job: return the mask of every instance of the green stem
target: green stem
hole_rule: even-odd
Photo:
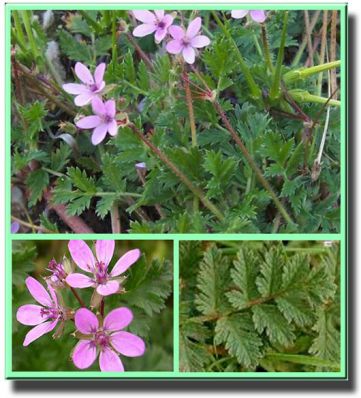
[[[26,42],[23,30],[23,27],[20,21],[19,12],[14,10],[12,14],[14,23],[14,28],[15,26],[14,32],[14,36],[16,36],[19,46],[26,51]]]
[[[300,79],[305,79],[314,74],[315,74],[336,68],[340,67],[341,63],[340,59],[335,61],[324,63],[316,66],[294,70],[287,72],[283,77],[283,79],[286,84],[289,83],[296,81]]]
[[[31,25],[31,11],[27,10],[23,10],[25,11],[21,11],[21,13],[25,29],[32,51],[35,61],[39,56],[40,58],[40,53],[38,52],[38,48],[34,37]]]
[[[116,14],[114,11],[114,15],[112,19],[112,57],[113,73],[115,70],[115,68],[117,64],[117,60],[118,56],[117,51],[117,47],[116,28]]]
[[[187,176],[183,174],[173,162],[157,147],[150,141],[148,139],[134,124],[130,124],[129,126],[136,135],[150,148],[153,153],[157,155],[159,159],[163,161],[173,172],[188,188],[194,195],[196,195],[206,208],[207,207],[220,221],[224,221],[224,217],[220,210],[210,201],[206,198],[202,190],[196,186],[189,180]]]
[[[308,355],[293,354],[273,353],[267,353],[265,356],[266,359],[282,361],[299,364],[304,365],[309,365],[317,367],[325,367],[339,369],[340,365],[341,364]]]
[[[339,107],[341,106],[341,102],[338,100],[331,99],[315,95],[303,90],[299,90],[295,89],[296,90],[292,90],[288,91],[288,93],[296,102],[305,103],[315,103]]]
[[[217,11],[212,11],[212,14],[218,25],[222,30],[225,35],[228,39],[233,47],[239,63],[239,65],[245,78],[250,90],[252,97],[256,99],[260,98],[262,94],[260,89],[253,78],[251,72],[243,58],[243,57],[238,47],[229,31],[221,21],[216,12]]]
[[[281,41],[278,54],[276,63],[276,67],[274,71],[273,81],[270,92],[270,97],[272,101],[280,97],[281,87],[281,74],[283,63],[284,55],[284,51],[287,35],[288,15],[288,11],[285,11],[284,13],[282,33],[281,34]]]

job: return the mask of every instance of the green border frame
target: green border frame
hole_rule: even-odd
[[[95,3],[79,4],[49,2],[48,4],[26,3],[9,3],[5,5],[5,25],[6,55],[5,66],[6,80],[5,89],[6,107],[5,136],[5,193],[6,197],[5,222],[5,314],[6,318],[5,343],[5,376],[9,379],[97,379],[128,380],[137,379],[146,380],[150,379],[179,380],[325,380],[329,379],[340,380],[348,380],[348,332],[347,328],[348,312],[347,300],[348,294],[348,228],[347,161],[348,141],[347,118],[347,69],[348,61],[347,52],[348,28],[346,3],[315,3],[311,4],[303,3],[296,4],[278,3],[240,3],[236,4],[222,3],[201,4],[190,2],[164,4],[160,3],[127,3],[121,4],[107,3],[100,5]],[[101,9],[125,10],[134,9],[175,9],[184,10],[188,9],[209,10],[255,9],[280,10],[336,10],[340,11],[341,97],[341,179],[340,183],[341,201],[341,216],[340,233],[334,234],[142,234],[76,234],[78,239],[157,240],[173,240],[174,278],[173,286],[174,302],[174,349],[173,356],[174,370],[165,372],[139,372],[109,373],[82,371],[66,372],[12,371],[12,305],[12,277],[11,252],[12,240],[66,240],[75,235],[63,234],[34,235],[30,234],[10,234],[11,218],[11,61],[10,57],[11,41],[10,30],[11,10],[80,10]],[[341,367],[339,372],[269,372],[265,373],[253,372],[238,373],[230,372],[221,373],[209,372],[179,372],[179,264],[179,244],[180,240],[331,240],[340,241],[341,251]]]

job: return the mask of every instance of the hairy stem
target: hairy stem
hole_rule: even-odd
[[[269,46],[267,30],[264,22],[262,25],[261,23],[261,36],[263,47],[263,52],[268,70],[272,73],[273,71],[272,59],[270,50]]]
[[[224,220],[224,217],[220,210],[210,201],[206,198],[202,190],[193,184],[186,175],[184,175],[172,161],[141,132],[134,124],[130,124],[129,126],[136,135],[150,148],[153,153],[157,155],[159,159],[163,161],[173,172],[188,188],[195,196],[197,196],[204,206],[208,208],[220,221]]]
[[[112,207],[110,213],[111,217],[111,221],[112,233],[121,233],[121,227],[119,209],[118,204],[119,203],[115,202]]]

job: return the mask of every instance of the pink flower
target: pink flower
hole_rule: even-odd
[[[73,260],[82,270],[92,274],[92,277],[78,273],[71,273],[66,277],[66,281],[72,288],[79,288],[94,287],[100,296],[107,296],[118,292],[120,288],[119,275],[123,273],[140,258],[140,249],[131,250],[127,252],[118,260],[110,273],[108,273],[108,266],[113,256],[115,245],[114,240],[100,240],[96,241],[95,249],[96,253],[96,259],[91,250],[85,242],[81,240],[71,240],[68,245],[69,250]]]
[[[70,94],[76,95],[74,101],[75,105],[79,106],[83,106],[88,104],[95,98],[101,97],[101,91],[105,88],[105,83],[103,80],[106,64],[102,63],[97,66],[94,73],[94,78],[88,68],[83,64],[78,61],[75,65],[75,72],[76,76],[80,79],[83,84],[69,83],[63,85],[63,89]]]
[[[15,233],[14,234],[18,232],[20,229],[20,225],[19,223],[15,221],[16,222],[11,223],[11,233]]]
[[[167,44],[166,49],[169,53],[173,54],[177,54],[182,53],[184,59],[187,63],[192,64],[194,63],[196,54],[195,49],[204,47],[210,44],[210,39],[206,36],[198,34],[201,28],[202,21],[200,17],[198,17],[191,21],[186,31],[182,27],[173,25],[169,28],[169,32],[173,39]]]
[[[132,322],[133,316],[131,310],[125,307],[120,307],[113,310],[104,318],[104,322],[101,325],[96,315],[86,308],[79,309],[75,314],[75,324],[78,332],[82,333],[82,338],[76,345],[72,354],[72,358],[73,362],[77,368],[82,369],[90,367],[94,363],[99,353],[99,364],[101,371],[124,372],[124,367],[119,357],[120,354],[130,357],[135,357],[142,356],[145,351],[145,344],[143,340],[137,336],[131,333],[122,330]]]
[[[235,10],[231,12],[231,16],[236,19],[239,19],[244,17],[249,13],[252,20],[259,23],[263,23],[266,19],[266,15],[265,11],[261,10],[250,10],[252,11],[244,10]]]
[[[154,13],[146,10],[141,10],[137,11],[131,11],[136,19],[144,23],[134,28],[133,35],[137,37],[142,37],[146,36],[155,32],[155,40],[158,44],[164,39],[168,32],[168,29],[171,25],[174,19],[172,15],[164,13],[164,10],[155,10]]]
[[[67,274],[64,268],[63,264],[59,263],[54,259],[52,259],[48,264],[48,269],[51,273],[51,276],[47,278],[48,283],[54,288],[63,287],[64,287],[64,282],[66,278]]]
[[[94,115],[84,117],[76,122],[76,127],[83,129],[94,129],[91,138],[93,145],[96,145],[103,141],[107,133],[113,136],[117,135],[118,127],[116,117],[116,108],[115,101],[111,99],[104,103],[101,99],[95,97],[92,101],[92,108]]]
[[[23,345],[27,346],[35,340],[39,338],[43,335],[53,330],[56,326],[58,322],[64,320],[64,310],[58,305],[58,301],[54,289],[49,286],[48,287],[49,294],[46,290],[37,280],[32,277],[28,277],[25,282],[30,293],[37,302],[42,305],[28,304],[24,305],[18,308],[16,317],[19,322],[25,325],[37,325],[26,334]]]

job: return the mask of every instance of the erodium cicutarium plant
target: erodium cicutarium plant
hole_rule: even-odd
[[[146,344],[142,338],[126,330],[134,318],[133,311],[122,304],[121,295],[125,293],[122,283],[126,278],[123,274],[133,265],[137,262],[141,255],[140,249],[135,249],[128,251],[117,260],[111,271],[107,270],[115,250],[115,242],[111,240],[98,240],[95,244],[95,255],[87,244],[80,240],[71,240],[68,245],[70,256],[74,264],[65,256],[60,264],[54,259],[50,260],[47,269],[50,274],[44,276],[44,284],[30,276],[26,278],[25,283],[29,292],[37,304],[26,304],[19,307],[16,314],[17,321],[24,325],[33,327],[26,335],[22,345],[26,347],[44,335],[55,330],[54,338],[74,338],[78,340],[74,345],[73,351],[69,354],[76,368],[81,369],[89,368],[95,361],[98,356],[100,371],[124,372],[124,366],[119,356],[136,357],[144,355],[146,348]],[[87,289],[93,290],[88,304],[81,296],[77,289]],[[65,299],[70,292],[74,296],[78,304],[74,306],[67,305]],[[111,295],[118,295],[119,299],[111,301],[112,307],[106,305],[106,299]],[[87,273],[87,275],[74,272],[76,266]],[[64,333],[70,323],[72,331],[71,335]]]

